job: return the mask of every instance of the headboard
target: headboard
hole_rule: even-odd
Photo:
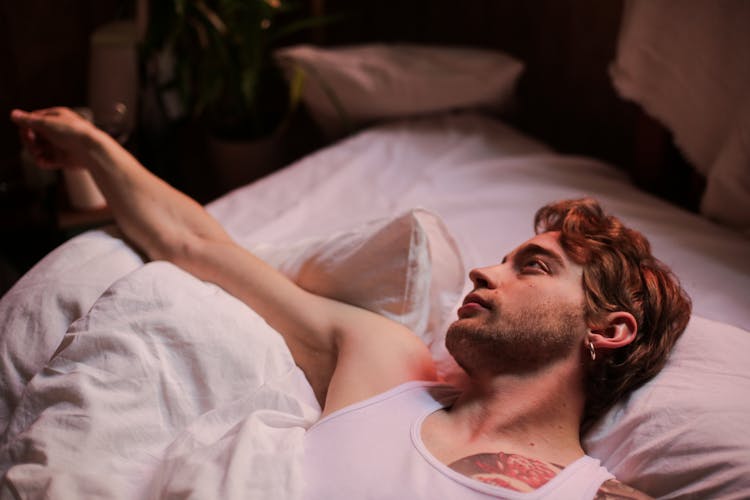
[[[500,49],[524,61],[526,69],[519,85],[517,111],[510,119],[515,125],[565,153],[590,155],[611,162],[628,171],[636,183],[645,189],[693,211],[697,209],[703,182],[672,144],[670,133],[633,104],[623,100],[615,93],[607,70],[614,57],[624,1],[620,0],[603,2],[596,0],[470,0],[460,3],[444,0],[381,0],[374,2],[363,0],[316,0],[312,8],[331,13],[346,13],[347,18],[316,33],[316,42],[325,45],[338,45],[377,41],[477,46]]]

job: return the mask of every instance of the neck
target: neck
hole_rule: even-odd
[[[536,458],[564,466],[580,457],[583,453],[580,443],[579,430],[584,401],[583,391],[579,368],[569,360],[563,360],[532,374],[500,374],[471,377],[468,385],[451,409],[443,414],[445,422],[468,448],[480,452],[497,452],[514,453]]]

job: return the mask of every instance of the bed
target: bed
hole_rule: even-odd
[[[441,344],[442,336],[468,286],[467,269],[493,262],[531,235],[534,210],[552,200],[591,196],[650,238],[655,254],[674,270],[693,299],[693,318],[662,373],[610,411],[584,437],[585,448],[621,480],[659,498],[747,498],[750,492],[750,367],[745,358],[750,349],[750,241],[744,233],[682,209],[635,187],[623,170],[591,157],[562,154],[504,121],[469,104],[449,102],[407,118],[402,108],[375,117],[361,110],[362,122],[378,121],[258,181],[228,193],[206,206],[235,239],[311,289],[376,310],[409,325],[431,348],[442,374],[449,380],[457,371]],[[145,263],[113,227],[86,232],[57,248],[25,275],[0,301],[3,396],[0,406],[1,498],[297,498],[302,490],[300,463],[303,434],[321,412],[311,390],[278,334],[251,310],[213,284],[200,281],[165,261]],[[502,74],[489,94],[476,93],[474,102],[512,98],[520,63],[503,54]],[[332,137],[341,134],[329,114],[319,110],[320,124]],[[309,62],[310,46],[279,56]],[[478,58],[473,71],[485,71]]]

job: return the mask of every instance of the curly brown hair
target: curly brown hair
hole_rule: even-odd
[[[649,241],[640,233],[627,227],[617,217],[606,215],[597,201],[589,198],[550,203],[538,210],[534,222],[536,234],[559,230],[561,246],[572,260],[583,267],[584,311],[587,324],[593,326],[608,313],[622,311],[630,312],[637,321],[637,333],[633,342],[623,347],[598,353],[595,361],[588,363],[585,385],[586,401],[581,428],[582,434],[614,404],[644,384],[659,372],[664,365],[672,348],[688,323],[691,311],[691,301],[670,269],[652,255]]]

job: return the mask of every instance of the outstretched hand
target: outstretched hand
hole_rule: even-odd
[[[61,107],[45,109],[29,112],[16,109],[11,112],[11,120],[19,126],[21,139],[23,143],[33,157],[37,165],[43,168],[65,168],[86,167],[90,156],[90,147],[98,129],[92,124],[81,116],[70,109]]]

